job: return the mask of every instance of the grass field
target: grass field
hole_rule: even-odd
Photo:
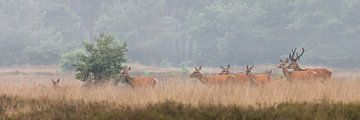
[[[304,82],[288,82],[278,78],[279,73],[274,75],[275,80],[266,85],[260,86],[238,85],[214,86],[206,86],[194,79],[189,78],[187,74],[177,71],[177,69],[158,69],[149,75],[158,76],[159,82],[154,88],[147,88],[135,89],[125,86],[121,86],[115,87],[111,85],[106,85],[99,87],[84,88],[80,81],[74,79],[73,73],[59,73],[56,67],[29,67],[23,68],[5,68],[0,70],[0,112],[1,118],[6,119],[42,118],[43,117],[51,119],[83,119],[87,117],[96,119],[96,115],[102,119],[122,116],[125,119],[135,119],[136,114],[142,114],[148,118],[172,117],[165,114],[169,108],[169,114],[177,115],[177,112],[184,117],[176,117],[180,119],[192,118],[205,119],[216,118],[210,114],[216,114],[220,116],[226,115],[231,118],[242,118],[255,119],[250,116],[251,115],[266,119],[280,117],[273,114],[285,113],[284,115],[289,115],[289,120],[296,116],[290,114],[311,114],[307,112],[312,110],[320,114],[312,114],[306,117],[319,117],[323,118],[332,112],[340,112],[335,114],[340,118],[356,118],[360,107],[360,73],[354,72],[336,72],[333,76],[333,80],[322,83],[318,82],[302,83]],[[59,78],[62,80],[59,88],[55,88],[51,87],[51,79]],[[241,116],[233,116],[232,114],[248,115],[247,117]],[[284,109],[291,110],[286,112],[280,112]],[[316,111],[317,110],[325,110],[326,107],[328,111]],[[210,72],[216,73],[216,69]],[[197,111],[200,115],[196,115]]]

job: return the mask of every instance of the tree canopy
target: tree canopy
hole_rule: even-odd
[[[95,80],[95,82],[101,81],[103,80],[107,80],[113,77],[119,73],[124,67],[124,65],[127,61],[126,60],[126,51],[127,53],[126,43],[121,43],[117,41],[113,40],[115,38],[110,35],[102,33],[95,39],[95,43],[91,43],[85,42],[84,44],[86,52],[80,56],[80,58],[78,62],[74,65],[76,69],[76,79],[78,79],[82,81],[91,81]]]

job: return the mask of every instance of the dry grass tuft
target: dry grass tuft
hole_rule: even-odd
[[[360,81],[358,81],[358,74],[350,74],[344,73],[335,75],[334,80],[323,83],[319,82],[306,83],[298,82],[289,83],[283,80],[276,80],[269,84],[257,87],[246,85],[209,86],[203,85],[195,79],[191,79],[184,76],[180,79],[172,78],[162,78],[158,85],[154,88],[148,88],[134,89],[124,86],[116,87],[109,85],[98,87],[87,88],[81,87],[81,82],[74,79],[72,74],[60,74],[62,80],[59,88],[52,88],[50,79],[55,76],[47,75],[22,74],[16,75],[0,75],[0,95],[17,96],[24,99],[40,99],[44,98],[52,100],[63,100],[67,101],[76,100],[81,100],[87,102],[99,102],[104,101],[121,105],[128,105],[134,107],[143,107],[149,104],[163,102],[170,100],[180,103],[188,104],[196,106],[202,104],[240,105],[241,106],[256,105],[260,104],[269,106],[287,102],[304,102],[317,103],[324,100],[332,102],[349,103],[358,102],[360,99]]]

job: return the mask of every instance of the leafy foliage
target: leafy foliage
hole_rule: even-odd
[[[114,75],[118,74],[120,70],[124,68],[123,64],[127,61],[126,60],[125,56],[127,51],[126,44],[125,42],[114,41],[116,40],[111,35],[102,33],[95,39],[95,43],[94,44],[86,42],[84,44],[86,52],[86,53],[80,56],[80,58],[79,62],[75,64],[76,70],[76,79],[79,79],[83,81],[93,80],[93,79],[97,82],[111,78]]]
[[[63,71],[70,71],[75,70],[75,65],[80,59],[81,55],[84,55],[85,53],[86,52],[82,49],[76,49],[71,51],[67,53],[66,53],[61,56],[60,66]]]

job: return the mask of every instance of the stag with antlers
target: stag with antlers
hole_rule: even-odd
[[[289,61],[289,59],[284,60],[280,59],[279,69],[282,69],[284,76],[286,77],[288,81],[299,80],[315,80],[316,78],[316,73],[313,71],[292,71],[292,72],[287,69],[287,65]]]
[[[302,69],[299,64],[300,57],[304,54],[305,50],[303,47],[301,53],[299,53],[297,52],[297,48],[294,49],[293,48],[289,54],[289,58],[291,62],[288,66],[287,68],[289,69],[293,69],[295,71],[312,71],[316,73],[316,78],[319,79],[324,79],[326,80],[331,78],[331,73],[328,69],[322,68],[306,69]]]

